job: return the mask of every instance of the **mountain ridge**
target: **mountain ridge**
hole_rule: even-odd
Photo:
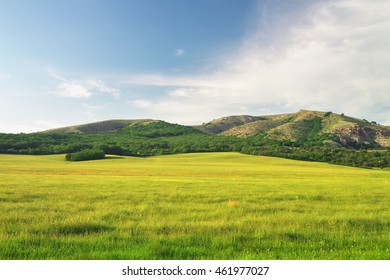
[[[246,122],[232,126],[225,126],[240,118],[240,116],[234,116],[219,118],[196,128],[210,134],[221,134],[227,136],[247,137],[254,136],[260,133],[264,133],[268,138],[277,140],[294,142],[298,141],[311,133],[333,136],[333,140],[328,141],[328,144],[338,144],[343,146],[360,147],[379,147],[386,148],[390,147],[390,127],[377,124],[376,122],[369,122],[369,121],[331,112],[326,112],[307,110],[301,110],[295,113],[269,115],[265,116],[246,116]]]
[[[101,133],[113,131],[124,127],[132,124],[146,122],[152,119],[136,119],[132,120],[122,119],[113,119],[111,120],[99,121],[95,122],[77,125],[63,127],[46,130],[40,132],[47,132],[51,133],[62,132],[88,133]]]
[[[381,125],[374,122],[370,122],[364,119],[360,119],[331,112],[327,112],[308,110],[301,110],[294,113],[268,115],[262,116],[240,115],[225,116],[200,125],[188,126],[169,123],[161,120],[145,119],[124,120],[126,119],[109,120],[47,130],[39,133],[103,133],[127,130],[126,131],[130,132],[140,126],[147,126],[154,123],[154,129],[161,130],[158,126],[164,124],[165,126],[174,125],[185,132],[178,134],[181,135],[187,133],[196,133],[196,131],[210,135],[218,135],[238,137],[242,138],[254,136],[261,134],[268,139],[289,143],[305,142],[308,137],[320,136],[324,138],[323,143],[329,145],[336,145],[354,148],[390,148],[390,127]],[[196,129],[191,131],[189,128]]]
[[[270,156],[309,161],[317,161],[352,166],[372,168],[390,168],[390,127],[368,121],[330,112],[302,110],[295,113],[261,116],[239,115],[219,118],[198,126],[189,126],[174,124],[159,120],[146,119],[130,120],[110,120],[60,128],[27,134],[10,134],[0,133],[0,153],[41,155],[74,153],[89,150],[102,151],[107,154],[144,157],[148,156],[168,154],[206,152],[240,152],[245,154]]]

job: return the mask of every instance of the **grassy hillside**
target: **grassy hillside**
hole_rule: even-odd
[[[291,114],[283,114],[281,115],[263,116],[255,121],[242,125],[231,128],[221,133],[224,135],[229,136],[235,136],[244,137],[253,136],[260,133],[265,133],[276,127],[280,126],[287,123],[292,119],[293,115]]]
[[[147,119],[142,119],[138,120],[111,120],[66,127],[44,131],[48,134],[77,133],[84,134],[100,134],[109,132],[114,133],[126,133],[130,136],[143,136],[150,137],[173,136],[198,132],[198,131],[190,127],[175,124],[171,124],[163,121]]]
[[[320,112],[316,111],[300,110],[298,113],[263,116],[258,117],[250,116],[241,116],[227,117],[213,121],[196,128],[210,134],[221,134],[231,136],[248,137],[263,134],[266,138],[276,141],[296,143],[303,143],[307,142],[312,138],[322,139],[323,143],[330,145],[334,145],[353,148],[390,148],[390,127],[378,125],[377,123],[358,119],[330,112]],[[231,120],[238,120],[242,118],[249,121],[235,122]]]
[[[176,155],[142,158],[112,156],[107,159],[89,162],[66,162],[63,155],[39,156],[11,155],[0,155],[0,259],[390,259],[390,235],[390,174],[389,170],[370,170],[274,158],[243,155],[236,153],[208,153]]]
[[[263,119],[262,117],[258,117],[243,115],[239,116],[233,116],[223,117],[212,121],[202,125],[195,126],[193,127],[203,132],[210,134],[217,134],[222,133],[238,126],[240,126],[257,121],[258,120]]]
[[[86,124],[66,127],[48,130],[47,133],[62,133],[66,132],[81,133],[101,133],[113,131],[124,127],[132,124],[147,121],[145,120],[107,120],[109,121],[104,121]]]

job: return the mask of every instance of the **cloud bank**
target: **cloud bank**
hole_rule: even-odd
[[[283,22],[274,21],[268,28],[275,30],[271,41],[265,41],[267,37],[261,35],[264,23],[267,19],[263,17],[236,53],[225,56],[218,69],[206,75],[186,76],[170,76],[158,74],[148,75],[135,75],[127,78],[125,84],[160,87],[165,95],[158,99],[135,99],[128,102],[131,106],[144,110],[145,115],[178,122],[197,123],[227,114],[260,114],[289,112],[301,109],[330,110],[359,117],[372,118],[383,123],[390,124],[388,114],[390,107],[390,35],[390,1],[350,0],[337,1],[318,1],[307,7],[300,17],[295,17],[292,23],[283,29]],[[73,86],[80,97],[88,97],[88,92],[69,83],[65,88]]]

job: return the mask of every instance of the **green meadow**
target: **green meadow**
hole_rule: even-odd
[[[0,155],[0,259],[390,259],[390,170],[374,170],[232,153],[199,153],[139,158],[110,156],[103,160],[76,162],[66,162],[63,155],[38,156]]]

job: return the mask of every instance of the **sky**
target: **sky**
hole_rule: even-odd
[[[264,115],[295,112],[301,109],[335,112],[390,125],[390,0],[200,0],[192,1],[174,0],[0,0],[0,132],[13,133],[41,131],[52,128],[112,119],[156,119],[187,125],[201,124],[227,115]]]

